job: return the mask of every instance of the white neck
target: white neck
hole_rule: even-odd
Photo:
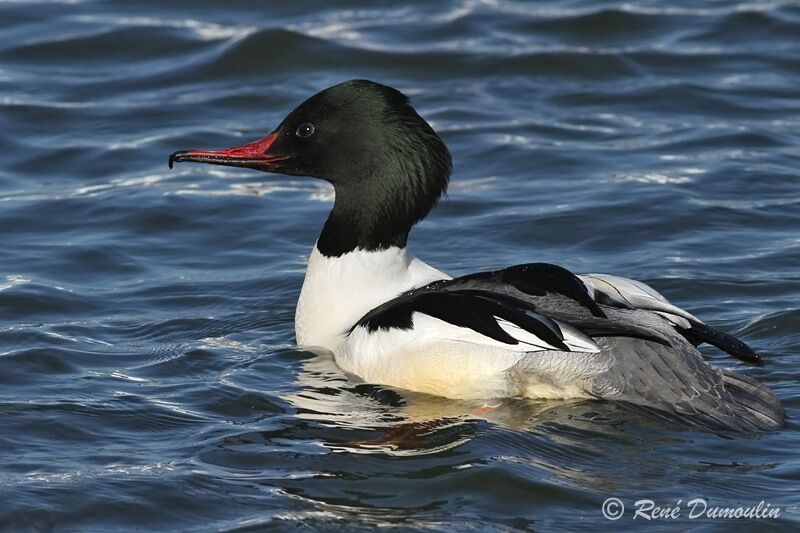
[[[375,307],[406,291],[449,276],[428,265],[403,248],[394,247],[377,251],[366,251],[358,249],[338,257],[325,257],[315,245],[309,259],[305,279],[297,306],[295,319],[297,344],[305,346],[319,346],[335,351],[351,327],[363,316]]]

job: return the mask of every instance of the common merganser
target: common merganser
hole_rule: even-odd
[[[740,340],[712,328],[671,303],[647,284],[620,277],[596,274],[577,276],[562,267],[539,262],[453,278],[413,256],[406,247],[410,228],[427,215],[447,188],[452,166],[450,153],[441,139],[398,90],[371,81],[351,80],[320,91],[295,108],[272,133],[255,142],[224,150],[189,150],[172,153],[168,163],[189,161],[250,168],[273,173],[321,178],[334,185],[335,203],[311,253],[296,312],[296,340],[299,345],[330,350],[340,368],[368,382],[458,399],[488,399],[504,397],[601,399],[619,401],[657,417],[690,426],[726,431],[761,431],[783,427],[785,413],[778,399],[767,387],[747,376],[707,364],[695,346],[707,342],[742,360],[759,365],[762,359]]]

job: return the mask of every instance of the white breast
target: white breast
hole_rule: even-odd
[[[297,306],[295,321],[297,344],[304,346],[319,346],[335,351],[350,328],[364,315],[377,306],[406,291],[440,279],[450,279],[447,275],[428,265],[403,248],[394,247],[378,251],[356,250],[338,257],[325,257],[315,246],[310,256],[303,286]]]

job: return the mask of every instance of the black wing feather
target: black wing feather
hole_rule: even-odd
[[[702,342],[705,342],[714,346],[727,353],[737,359],[759,366],[763,366],[763,359],[745,343],[733,336],[715,329],[705,324],[692,322],[690,329],[675,327],[686,339],[696,345]]]
[[[448,281],[455,287],[461,285],[469,286],[496,287],[509,286],[527,295],[535,297],[543,297],[549,293],[561,295],[573,300],[589,310],[593,316],[606,318],[606,315],[593,298],[584,284],[578,277],[568,270],[562,267],[547,263],[531,263],[513,266],[502,270],[475,273]]]
[[[506,320],[535,335],[551,346],[564,351],[569,351],[568,347],[563,341],[563,335],[555,322],[544,316],[532,313],[532,305],[520,300],[486,291],[462,291],[424,292],[424,288],[412,291],[380,306],[363,317],[355,326],[366,326],[369,331],[394,328],[407,329],[413,328],[413,313],[420,312],[460,327],[465,327],[503,343],[515,345],[520,342],[507,333],[498,323],[496,317]]]
[[[548,292],[560,294],[572,299],[589,309],[593,316],[597,317],[606,318],[606,315],[593,298],[584,284],[578,277],[568,270],[562,267],[547,263],[531,263],[509,267],[501,271],[503,281],[510,284],[519,290],[528,294],[543,295]]]

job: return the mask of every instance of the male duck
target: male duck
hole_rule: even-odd
[[[330,182],[335,190],[335,204],[312,251],[296,313],[296,337],[299,345],[324,347],[332,352],[341,368],[369,382],[454,398],[475,399],[512,396],[535,398],[589,398],[619,401],[659,417],[692,426],[731,431],[756,431],[782,427],[785,412],[770,389],[746,376],[709,365],[694,346],[707,342],[744,361],[760,365],[761,359],[744,343],[701,322],[645,284],[620,277],[594,274],[577,276],[557,265],[534,263],[452,278],[415,257],[406,248],[409,230],[429,212],[446,189],[451,171],[451,155],[442,140],[411,106],[407,97],[393,88],[364,80],[352,80],[323,90],[298,106],[264,139],[226,150],[193,150],[174,152],[168,163],[190,161],[251,168],[274,173],[316,177]]]

